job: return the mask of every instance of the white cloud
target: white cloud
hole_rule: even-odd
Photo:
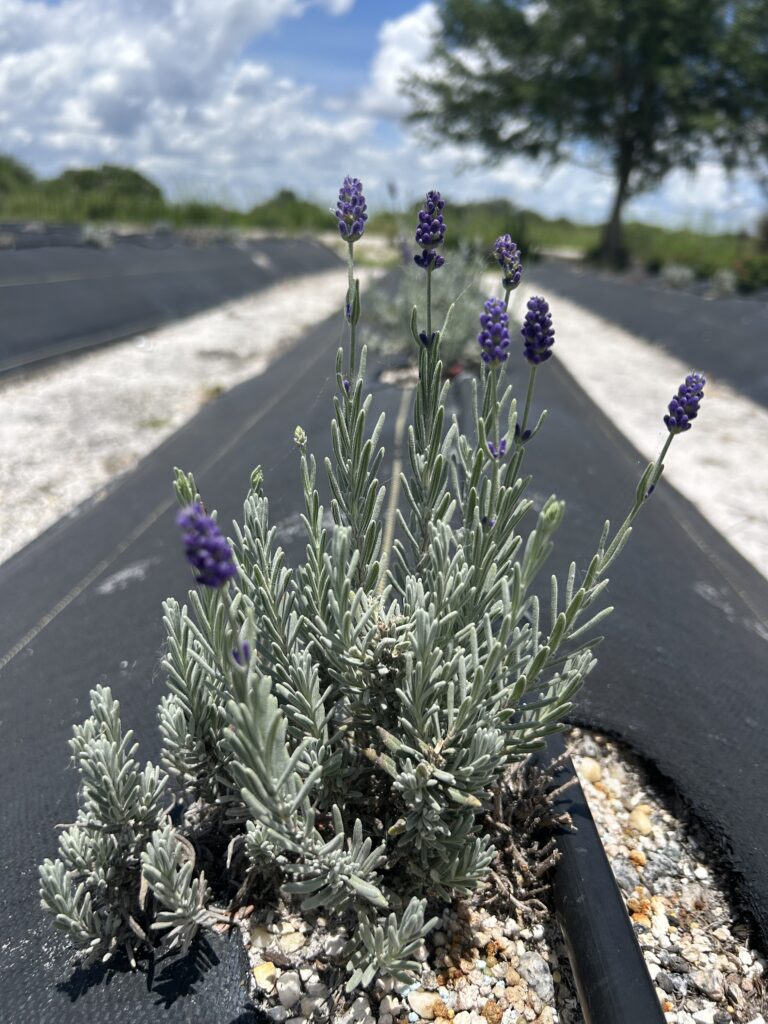
[[[403,91],[403,79],[423,69],[424,62],[434,43],[439,25],[436,3],[426,2],[396,20],[384,21],[379,31],[379,47],[372,64],[369,83],[362,93],[362,107],[371,113],[386,117],[399,117],[408,112],[409,105]]]
[[[63,167],[109,161],[134,165],[154,175],[172,192],[222,194],[242,204],[262,195],[283,179],[302,180],[297,157],[322,167],[349,136],[367,130],[368,121],[315,116],[313,85],[296,83],[246,56],[248,44],[285,18],[298,18],[309,6],[323,6],[332,16],[347,12],[355,0],[172,0],[159,4],[152,0],[64,0],[54,7],[37,0],[5,0],[0,7],[0,125],[6,138],[13,140],[14,155],[30,162],[40,173],[55,173]]]
[[[401,196],[409,200],[436,186],[453,202],[500,196],[548,215],[595,221],[604,218],[610,203],[611,181],[571,164],[553,169],[516,156],[490,167],[478,149],[428,143],[399,123],[408,108],[401,81],[415,71],[423,71],[438,25],[437,4],[423,1],[399,18],[382,21],[370,67],[356,95],[318,91],[311,79],[295,81],[265,60],[249,57],[249,44],[284,19],[296,19],[297,50],[313,43],[301,34],[300,15],[314,5],[337,17],[352,9],[355,0],[121,0],[63,0],[52,6],[40,0],[0,0],[0,134],[5,148],[43,174],[55,174],[64,167],[108,161],[136,166],[159,182],[171,196],[201,196],[245,206],[285,186],[330,206],[345,173],[363,177],[372,210],[385,201],[387,182],[396,178]],[[761,198],[745,174],[730,180],[716,164],[704,164],[693,178],[680,172],[670,175],[660,190],[632,202],[630,214],[648,219],[702,225],[712,216],[715,227],[753,224]]]

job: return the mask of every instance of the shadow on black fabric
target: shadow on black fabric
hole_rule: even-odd
[[[148,989],[159,997],[156,1001],[156,1005],[161,1005],[166,1009],[173,1005],[177,999],[192,995],[197,992],[196,986],[201,982],[207,972],[219,965],[220,959],[205,936],[198,935],[192,943],[187,953],[182,957],[172,954],[167,954],[152,965],[148,977]],[[156,976],[155,971],[161,964],[165,964]]]
[[[67,996],[71,1003],[75,1002],[95,986],[109,985],[113,976],[130,970],[130,965],[126,956],[119,954],[107,964],[101,963],[93,964],[87,967],[78,966],[74,968],[69,978],[65,981],[56,984],[57,991]]]
[[[261,1010],[250,1004],[236,1017],[227,1023],[230,1024],[269,1024],[270,1018]]]

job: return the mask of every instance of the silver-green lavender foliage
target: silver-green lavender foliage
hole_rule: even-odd
[[[296,430],[307,542],[304,562],[288,566],[271,522],[260,470],[255,471],[231,542],[237,569],[235,580],[191,590],[186,605],[169,598],[164,607],[167,640],[163,662],[167,691],[158,708],[165,767],[186,800],[186,819],[175,827],[166,812],[168,776],[156,766],[139,767],[130,733],[122,735],[118,704],[104,687],[91,692],[93,716],[75,729],[71,753],[81,781],[78,820],[61,834],[58,858],[40,867],[42,903],[86,958],[106,958],[123,946],[131,956],[158,931],[185,949],[199,927],[277,887],[304,910],[355,922],[345,957],[350,990],[384,972],[406,978],[418,945],[434,923],[427,908],[481,886],[497,853],[482,819],[505,772],[559,728],[592,666],[596,626],[611,609],[599,607],[607,570],[629,537],[632,521],[661,475],[663,455],[644,472],[626,520],[614,534],[606,522],[591,562],[581,575],[573,563],[564,581],[551,577],[549,600],[542,608],[531,587],[551,551],[564,508],[553,496],[534,516],[521,466],[541,423],[528,424],[537,367],[532,365],[522,412],[507,380],[508,361],[495,360],[475,380],[471,423],[447,422],[440,335],[432,323],[430,268],[423,273],[428,297],[423,319],[414,308],[410,331],[418,351],[419,377],[407,439],[408,467],[401,477],[394,546],[386,551],[383,416],[372,422],[365,349],[356,353],[361,298],[349,243],[348,351],[337,355],[331,458],[324,465],[332,494],[328,520],[318,494],[316,461],[302,429]],[[196,862],[198,850],[218,850],[219,893],[239,892],[229,907],[214,907],[211,887]],[[182,507],[201,503],[193,478],[177,471],[175,488]]]

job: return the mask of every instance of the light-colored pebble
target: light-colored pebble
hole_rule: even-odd
[[[628,823],[629,827],[643,835],[647,835],[651,833],[652,829],[652,823],[648,813],[644,808],[644,804],[633,809],[629,816]]]
[[[264,962],[258,964],[253,968],[252,972],[256,985],[265,992],[270,993],[274,991],[278,978],[278,971],[274,963],[270,962]]]
[[[416,1012],[423,1020],[433,1020],[435,1016],[435,1007],[438,997],[434,992],[425,992],[422,988],[408,994],[408,1002],[414,1012]]]
[[[280,976],[277,981],[277,991],[280,1002],[284,1007],[291,1008],[299,1001],[302,993],[302,989],[300,977],[297,971],[287,971]]]
[[[591,757],[582,757],[578,764],[578,775],[592,783],[600,781],[602,774],[602,770],[598,761]]]

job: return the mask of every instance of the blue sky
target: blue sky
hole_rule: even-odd
[[[451,201],[501,196],[549,215],[596,222],[606,216],[611,192],[610,178],[575,166],[545,167],[514,157],[489,167],[480,154],[424,143],[402,122],[408,106],[401,89],[402,77],[419,66],[428,53],[438,21],[432,0],[1,0],[0,15],[0,147],[29,164],[40,175],[52,175],[67,167],[110,162],[134,165],[160,183],[170,196],[214,198],[246,207],[284,187],[331,206],[340,180],[348,172],[363,178],[371,207],[386,201],[386,182],[396,178],[402,196],[412,199],[437,186]],[[628,213],[654,222],[718,228],[753,226],[764,201],[746,175],[730,180],[714,162],[702,165],[694,176],[672,173],[658,190],[635,200]]]
[[[306,11],[298,23],[290,19],[282,21],[260,38],[253,41],[247,49],[248,56],[268,62],[298,80],[310,79],[321,89],[336,93],[348,91],[352,97],[365,77],[378,48],[378,33],[383,21],[396,19],[414,10],[418,5],[411,0],[358,0],[348,11],[335,16],[326,9],[315,7]]]

